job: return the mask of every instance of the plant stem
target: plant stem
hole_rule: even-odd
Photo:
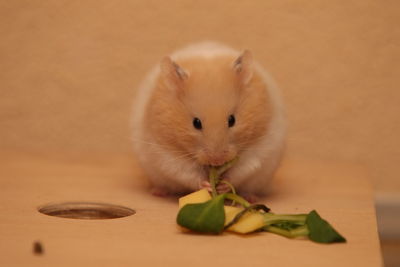
[[[292,230],[287,230],[274,226],[267,226],[263,227],[263,230],[280,235],[290,238],[293,238],[303,236],[307,236],[309,233],[308,227],[305,225],[301,226],[300,226]]]
[[[220,176],[230,168],[237,162],[238,158],[238,157],[235,158],[227,162],[223,165],[218,168],[217,169],[218,178]]]
[[[230,193],[226,193],[225,196],[226,198],[237,202],[242,205],[242,206],[246,208],[250,206],[251,204],[243,198],[240,196],[236,194]]]
[[[307,214],[302,214],[292,215],[282,214],[264,213],[264,219],[265,225],[263,228],[263,230],[291,238],[302,236],[308,236],[309,232],[306,222]],[[285,224],[287,223],[296,226],[292,229],[286,229],[278,226],[278,224]]]
[[[217,186],[218,181],[217,181],[219,177],[218,170],[216,168],[212,167],[209,172],[209,179],[212,191],[212,196],[213,198],[217,196],[218,194],[216,188],[216,184]]]
[[[228,162],[227,162],[223,165],[218,167],[214,167],[210,166],[209,173],[209,179],[212,190],[212,196],[213,198],[217,196],[218,194],[217,190],[216,189],[217,184],[220,182],[219,177],[230,168],[232,167],[234,163],[239,159],[237,157],[232,160]],[[235,193],[234,188],[232,191]],[[229,184],[232,188],[233,186]]]
[[[287,222],[295,223],[300,225],[304,225],[307,217],[307,214],[303,214],[291,215],[281,214],[265,213],[264,216],[264,221],[266,226],[268,226],[272,224]]]
[[[234,195],[237,195],[236,191],[234,187],[230,182],[223,180],[220,181],[220,182],[225,184],[229,186],[231,191]],[[236,203],[233,199],[231,204],[233,207]]]
[[[229,182],[225,180],[221,180],[220,182],[228,185],[230,188],[232,192],[232,193],[236,195],[236,191],[233,185]]]

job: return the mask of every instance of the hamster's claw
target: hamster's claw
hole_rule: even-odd
[[[228,184],[223,183],[219,183],[216,188],[217,192],[220,194],[227,193],[231,191],[231,189]],[[212,188],[210,183],[207,181],[204,180],[200,182],[200,188],[202,188],[206,189],[210,192],[212,192]]]
[[[226,193],[231,192],[231,188],[228,184],[224,183],[219,183],[216,188],[217,192],[221,194],[222,193]]]
[[[200,189],[207,189],[208,192],[212,192],[211,184],[207,181],[203,180],[199,182],[199,185]]]

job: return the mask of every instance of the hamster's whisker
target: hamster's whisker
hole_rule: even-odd
[[[141,140],[136,140],[136,141],[150,146],[148,148],[144,153],[149,154],[164,154],[168,151],[169,152],[183,153],[182,152],[181,150],[173,149],[169,146],[149,142]]]
[[[238,146],[247,145],[251,143],[255,143],[259,141],[260,140],[264,139],[267,136],[271,134],[269,133],[262,135],[253,139],[239,143],[237,143]]]
[[[260,147],[260,148],[243,149],[241,149],[241,152],[265,152],[265,148]]]
[[[264,152],[267,148],[264,146],[250,146],[252,147],[244,148],[240,148],[240,151],[248,151],[252,152],[257,151]]]
[[[146,144],[157,147],[161,147],[169,150],[170,148],[169,146],[156,143],[149,142],[144,140],[142,140],[136,139],[131,141],[135,142],[139,142],[145,144]]]
[[[172,157],[165,162],[163,163],[166,164],[171,164],[180,160],[185,159],[194,159],[194,157],[192,157],[196,154],[192,152],[191,153],[187,153],[174,157]]]
[[[168,147],[160,147],[154,146],[156,147],[151,147],[144,153],[151,154],[166,154],[167,152],[182,153],[182,150],[172,149]]]

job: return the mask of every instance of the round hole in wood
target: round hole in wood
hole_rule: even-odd
[[[63,218],[92,220],[99,219],[112,219],[126,217],[135,214],[135,210],[122,206],[110,204],[103,203],[83,202],[65,202],[63,203],[49,204],[38,208],[38,211],[42,213],[50,216],[54,216]]]

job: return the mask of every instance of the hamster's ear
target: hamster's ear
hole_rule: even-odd
[[[253,60],[251,52],[249,50],[245,50],[234,62],[234,66],[233,67],[242,83],[243,84],[245,85],[249,83],[253,76]]]
[[[182,82],[188,78],[188,76],[187,72],[182,69],[178,64],[173,61],[172,61],[170,57],[166,56],[162,60],[160,64],[161,75],[163,76],[168,86],[176,87],[180,87],[182,84]]]

